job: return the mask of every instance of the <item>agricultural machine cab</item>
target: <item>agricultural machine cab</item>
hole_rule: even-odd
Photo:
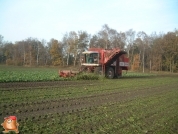
[[[99,67],[99,53],[97,52],[89,51],[85,51],[87,52],[83,52],[81,58],[81,65],[87,66],[85,65],[91,66],[95,65],[96,67],[98,65]]]

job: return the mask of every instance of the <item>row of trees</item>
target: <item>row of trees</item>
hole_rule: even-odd
[[[72,31],[64,35],[61,41],[56,39],[52,39],[48,42],[44,40],[39,40],[35,38],[31,38],[13,43],[9,42],[3,40],[3,36],[0,35],[0,64],[14,65],[33,66],[44,66],[48,65],[59,66],[67,66],[71,65],[75,66],[80,64],[80,54],[84,51],[91,47],[104,48],[108,49],[113,48],[119,48],[124,49],[128,52],[128,56],[130,59],[131,70],[140,70],[145,71],[145,69],[160,71],[167,71],[174,72],[178,71],[178,30],[175,29],[173,32],[169,32],[165,34],[161,33],[153,33],[149,35],[142,31],[137,32],[131,29],[125,32],[119,32],[114,29],[110,28],[108,25],[104,25],[100,31],[96,34],[92,36],[85,31],[80,31],[78,32]]]

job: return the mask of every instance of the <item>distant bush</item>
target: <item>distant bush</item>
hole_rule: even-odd
[[[13,65],[14,64],[13,61],[14,60],[8,59],[6,61],[6,65]]]

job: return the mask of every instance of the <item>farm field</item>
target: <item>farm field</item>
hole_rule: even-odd
[[[29,82],[46,81],[59,81],[70,80],[74,80],[78,78],[69,78],[63,79],[65,78],[60,78],[58,73],[59,69],[60,68],[44,67],[26,67],[10,66],[0,65],[0,83],[15,82]],[[123,75],[123,77],[142,77],[153,76],[156,74],[150,74],[144,73],[146,74],[141,73],[137,73],[131,72],[128,73],[124,72]],[[99,79],[98,77],[94,77],[94,78]],[[67,68],[63,68],[61,69],[65,69]],[[70,69],[72,68],[68,68],[66,69]],[[84,78],[83,76],[82,79]],[[86,77],[89,78],[91,77]],[[76,68],[75,69],[76,71]]]
[[[107,134],[151,134],[156,133],[165,134],[169,133],[174,134],[178,134],[178,75],[143,75],[131,73],[130,77],[124,77],[120,79],[116,79],[108,80],[110,79],[88,80],[76,80],[64,81],[60,80],[46,81],[45,80],[38,82],[38,80],[34,82],[18,82],[14,81],[10,82],[5,81],[0,83],[0,120],[2,124],[6,116],[13,115],[17,116],[19,125],[20,123],[19,130],[20,134],[72,134],[85,134],[89,133],[102,134],[106,133]],[[2,126],[0,128],[0,133],[4,130]],[[0,73],[4,72],[1,68]],[[18,69],[10,71],[18,71]]]

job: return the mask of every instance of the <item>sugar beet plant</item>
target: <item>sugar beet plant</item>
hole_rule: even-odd
[[[0,83],[11,82],[27,82],[44,81],[56,81],[73,80],[98,80],[99,78],[100,77],[96,75],[91,73],[89,74],[83,73],[78,75],[74,77],[65,78],[59,77],[58,70],[58,68],[28,68],[20,67],[22,68],[4,67],[0,66]]]
[[[99,75],[97,75],[93,73],[82,73],[80,74],[75,76],[75,79],[78,80],[98,80],[99,79]]]
[[[63,80],[63,79],[59,77],[57,72],[55,71],[32,71],[29,70],[25,71],[0,71],[0,82],[20,82],[24,81],[22,82],[33,81],[50,81]]]
[[[57,68],[32,68],[18,67],[0,66],[0,83],[11,82],[26,82],[43,81],[56,81],[73,80],[97,80],[105,78],[102,76],[97,75],[93,73],[83,73],[79,74],[74,77],[66,78],[59,77],[58,72],[59,69]],[[129,73],[123,72],[123,78],[128,77],[142,77],[155,76],[155,74],[141,73],[127,72]]]

